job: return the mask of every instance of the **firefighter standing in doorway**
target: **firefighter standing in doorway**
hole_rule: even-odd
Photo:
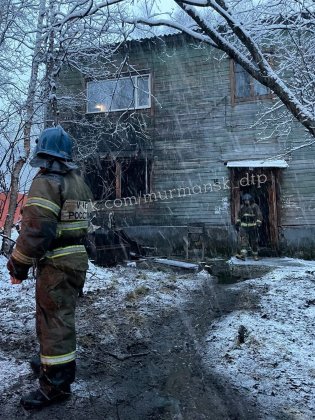
[[[39,389],[21,398],[21,403],[25,409],[39,408],[68,398],[71,392],[70,384],[74,381],[76,362],[75,308],[78,291],[83,287],[88,263],[87,254],[83,242],[87,232],[91,193],[76,169],[77,167],[72,160],[72,142],[69,136],[61,127],[57,126],[43,131],[38,141],[34,157],[30,162],[33,167],[39,167],[40,171],[33,180],[24,209],[20,234],[7,266],[13,284],[18,284],[27,278],[30,267],[36,266],[36,329],[40,347],[40,358],[37,365],[39,373]],[[32,368],[36,368],[36,361],[33,360]]]
[[[243,203],[239,211],[238,216],[236,223],[236,228],[239,232],[239,251],[236,257],[245,261],[249,247],[251,250],[253,258],[257,261],[259,259],[258,254],[258,229],[262,223],[262,215],[261,211],[259,207],[254,201],[253,197],[249,194],[244,194],[242,198]]]

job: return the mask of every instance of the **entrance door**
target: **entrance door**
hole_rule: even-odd
[[[254,200],[259,206],[263,215],[263,221],[262,226],[259,231],[260,235],[259,242],[259,246],[265,248],[271,248],[276,249],[278,246],[278,236],[279,214],[278,210],[279,198],[279,191],[278,184],[279,170],[274,168],[231,168],[231,209],[232,223],[235,223],[241,203],[241,198],[246,192],[253,196]]]

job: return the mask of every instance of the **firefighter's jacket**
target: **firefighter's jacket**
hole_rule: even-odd
[[[23,212],[21,229],[12,257],[15,265],[25,266],[29,267],[35,264],[51,264],[61,269],[75,269],[84,272],[88,266],[88,259],[83,241],[87,233],[90,208],[92,196],[90,190],[76,170],[70,170],[58,161],[54,161],[50,169],[41,170],[33,180]]]
[[[236,223],[236,224],[241,226],[242,227],[259,227],[262,223],[262,215],[261,211],[259,207],[256,203],[253,203],[249,205],[242,205],[239,211],[238,216]]]

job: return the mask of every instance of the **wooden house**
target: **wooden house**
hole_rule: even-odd
[[[261,253],[267,255],[280,253],[305,257],[315,257],[315,147],[305,147],[290,153],[291,149],[303,143],[306,134],[298,122],[293,123],[290,132],[286,133],[268,128],[264,131],[257,123],[258,113],[276,103],[272,93],[249,76],[243,69],[217,50],[179,34],[161,37],[130,41],[117,50],[111,64],[99,62],[99,69],[104,67],[104,77],[98,70],[98,76],[93,78],[74,69],[64,69],[60,81],[65,98],[79,98],[71,106],[64,101],[61,122],[78,142],[78,153],[84,156],[84,147],[92,141],[95,151],[84,160],[84,170],[95,196],[96,224],[105,224],[114,214],[116,225],[126,230],[131,237],[150,247],[156,248],[159,254],[191,256],[190,251],[201,250],[206,256],[229,255],[234,252],[237,237],[233,226],[243,192],[250,192],[262,209],[264,220],[260,233]]]

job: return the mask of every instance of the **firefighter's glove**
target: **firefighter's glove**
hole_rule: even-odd
[[[238,224],[235,225],[235,229],[238,233],[240,229],[240,225]]]
[[[11,256],[7,264],[7,268],[11,277],[13,277],[19,280],[23,280],[27,279],[28,275],[29,266],[19,263],[17,263]]]

